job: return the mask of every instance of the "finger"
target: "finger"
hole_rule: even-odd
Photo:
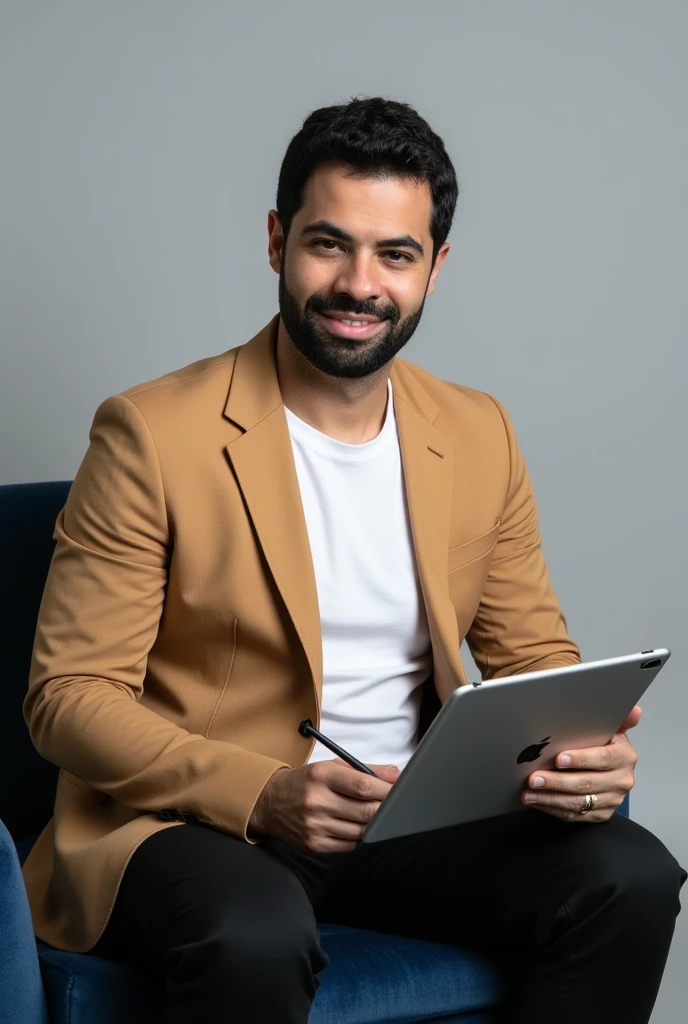
[[[530,799],[534,794],[524,793],[521,799],[525,805],[534,809],[553,812],[558,816],[568,820],[579,815],[586,805],[585,796],[566,796],[558,794],[545,793],[537,794],[535,802]],[[592,809],[580,817],[587,817],[592,814],[608,816],[614,811],[621,801],[620,794],[597,793],[598,798]]]
[[[401,773],[401,770],[395,765],[365,765],[365,767],[370,768],[378,778],[382,778],[386,782],[395,782]],[[329,764],[339,764],[353,771],[359,771],[351,766],[347,761],[343,761],[342,758],[334,758]]]
[[[400,769],[396,766],[386,765],[388,766],[369,765],[378,777],[385,781],[393,784],[397,781],[401,774]]]
[[[633,786],[633,774],[625,767],[620,769],[604,772],[538,772],[529,778],[527,789],[537,795],[546,794],[556,794],[567,795],[608,792],[612,793],[629,790]],[[537,780],[543,780],[542,784]]]
[[[380,806],[381,800],[364,801],[338,794],[327,786],[320,786],[310,792],[304,806],[303,826],[305,833],[317,836],[328,836],[334,838],[348,840],[358,840],[366,826]]]
[[[618,733],[625,733],[628,729],[633,728],[638,724],[642,714],[642,708],[636,704],[632,710],[619,728]]]
[[[366,767],[370,768],[376,776],[391,782],[396,781],[400,774],[400,769],[395,765],[388,765],[366,764]],[[340,758],[333,758],[330,763],[335,763],[340,764],[348,768],[353,769],[347,762]]]
[[[307,838],[307,849],[313,853],[351,852],[358,847],[365,826],[354,822],[323,817],[306,824],[305,834]]]
[[[358,825],[367,824],[380,806],[381,800],[371,800],[365,801],[348,797],[332,792],[325,805],[320,813],[330,819],[342,822],[354,823]]]
[[[616,734],[610,743],[603,746],[562,751],[556,758],[556,766],[570,770],[582,770],[605,771],[612,770],[634,762],[635,753],[626,735]]]
[[[333,799],[320,809],[311,811],[304,819],[305,826],[312,830],[338,838],[353,840],[358,839],[379,806],[380,802],[365,802],[352,800],[332,794]]]
[[[382,800],[390,790],[392,779],[388,781],[362,772],[347,764],[337,763],[333,760],[326,762],[329,769],[324,781],[332,791],[347,797],[360,800]],[[375,766],[380,768],[385,766]]]

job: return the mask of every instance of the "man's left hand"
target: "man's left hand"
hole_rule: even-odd
[[[634,785],[634,769],[639,757],[625,734],[627,730],[636,726],[643,710],[637,704],[606,746],[563,751],[556,758],[557,771],[538,771],[529,776],[521,800],[528,806],[567,821],[596,822],[608,820]],[[598,799],[593,809],[581,816],[580,811],[585,808],[585,794],[596,794]],[[537,784],[536,779],[543,779],[544,783]],[[568,757],[571,763],[564,761]]]

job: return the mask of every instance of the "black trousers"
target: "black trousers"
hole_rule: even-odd
[[[510,992],[500,1018],[512,1024],[647,1024],[656,999],[680,907],[679,892],[688,875],[657,837],[635,822],[615,814],[607,823],[565,822],[530,808],[512,815],[358,847],[352,853],[308,855],[270,839],[253,846],[221,832],[185,823],[156,833],[141,844],[128,863],[108,926],[91,952],[130,964],[159,977],[165,983],[167,1024],[232,1021],[244,1024],[305,1024],[328,958],[320,946],[316,923],[321,920],[460,945],[489,954],[503,967]]]

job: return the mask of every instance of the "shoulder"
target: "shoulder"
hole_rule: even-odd
[[[128,399],[142,410],[153,409],[160,404],[169,406],[170,401],[176,401],[202,405],[216,395],[221,398],[226,396],[239,346],[217,355],[199,360],[154,379],[133,386],[119,393],[118,397]]]
[[[121,443],[149,444],[152,439],[159,457],[170,456],[173,460],[186,451],[217,441],[222,446],[232,439],[226,433],[232,429],[222,415],[227,399],[238,347],[220,354],[199,360],[154,379],[137,384],[105,399],[96,410],[90,437],[101,435],[114,445],[119,437]]]
[[[507,442],[512,428],[506,411],[498,399],[489,393],[437,377],[419,366],[408,361],[396,359],[408,390],[419,388],[431,399],[437,410],[433,426],[453,436],[457,431],[464,436],[468,433],[473,440],[494,441],[501,444]]]

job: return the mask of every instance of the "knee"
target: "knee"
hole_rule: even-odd
[[[613,823],[615,833],[607,844],[600,847],[603,852],[594,865],[599,885],[609,893],[613,893],[628,909],[642,915],[648,925],[652,919],[659,923],[665,919],[672,924],[680,909],[679,893],[688,875],[667,848],[656,836],[637,823],[625,818],[620,818]]]
[[[309,903],[305,902],[293,904],[286,913],[284,906],[269,907],[263,900],[252,915],[234,914],[229,907],[220,918],[212,921],[201,940],[192,944],[193,952],[202,958],[206,972],[225,977],[233,977],[237,982],[246,984],[259,979],[264,983],[269,977],[276,981],[283,977],[312,977],[327,966],[328,959],[321,947],[316,921]]]
[[[325,955],[321,948],[318,930],[315,920],[282,918],[278,921],[257,919],[239,933],[234,927],[224,929],[215,939],[217,954],[236,973],[259,971],[263,976],[266,970],[287,974],[299,966],[309,968],[315,973],[323,969],[327,962]]]

